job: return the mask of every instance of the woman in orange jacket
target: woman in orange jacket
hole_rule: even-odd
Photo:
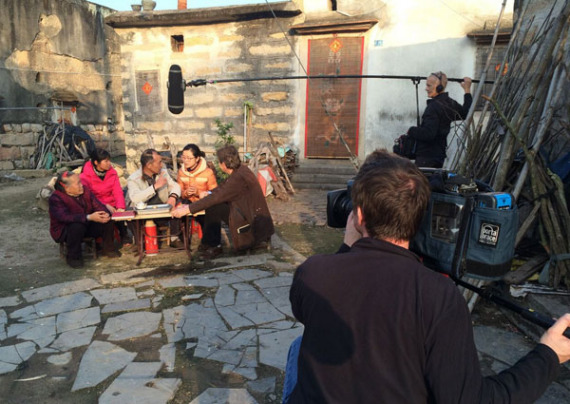
[[[204,154],[196,144],[188,144],[183,148],[181,157],[182,164],[178,172],[177,181],[181,188],[181,196],[183,203],[192,203],[198,201],[202,192],[209,192],[217,187],[217,181],[213,170],[209,168]],[[200,215],[196,218],[202,227],[203,231],[203,237],[199,249],[204,255],[212,257],[221,254],[221,220],[220,213],[218,208],[206,209],[205,215]]]

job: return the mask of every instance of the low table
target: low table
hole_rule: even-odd
[[[138,260],[136,265],[139,266],[146,254],[144,247],[144,237],[143,224],[145,220],[172,218],[171,214],[169,212],[165,213],[152,213],[138,214],[133,211],[134,215],[124,214],[127,212],[119,212],[122,214],[112,216],[112,221],[118,221],[133,222],[135,229],[135,243],[137,247]],[[181,232],[184,245],[184,250],[190,259],[192,258],[191,249],[191,236],[189,224],[191,219],[199,214],[193,215],[189,214],[181,218]]]

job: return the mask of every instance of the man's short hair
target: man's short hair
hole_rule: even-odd
[[[234,146],[229,145],[218,149],[216,153],[219,162],[225,164],[228,169],[234,170],[240,167],[241,162],[238,151]]]
[[[143,168],[150,162],[154,160],[154,153],[159,153],[154,149],[145,149],[141,155],[140,161],[141,165],[141,168]]]
[[[355,211],[358,206],[362,212],[366,228],[372,238],[400,241],[408,241],[415,235],[419,228],[430,197],[429,182],[423,173],[409,160],[383,150],[377,150],[373,159],[367,159],[357,175],[353,184],[351,197]]]

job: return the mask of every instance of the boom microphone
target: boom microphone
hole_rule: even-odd
[[[174,114],[180,114],[184,109],[184,92],[187,84],[183,80],[181,67],[177,65],[172,65],[170,66],[167,86],[168,90],[168,107],[170,112]]]

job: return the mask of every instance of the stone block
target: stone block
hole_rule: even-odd
[[[289,96],[289,92],[269,92],[261,94],[263,102],[278,101],[283,101],[287,100]]]
[[[200,68],[196,70],[195,71],[196,76],[200,77],[210,75],[217,75],[221,74],[222,70],[220,67],[203,67],[205,68]]]
[[[219,42],[236,42],[241,41],[245,38],[243,36],[239,35],[223,35],[219,37],[218,38]]]
[[[20,133],[14,134],[9,134],[0,136],[0,143],[5,146],[22,146],[35,145],[35,137],[32,132],[26,133]]]
[[[224,115],[226,117],[236,117],[243,116],[243,109],[239,108],[227,108],[226,110],[225,108]]]
[[[14,169],[14,165],[12,161],[0,161],[0,170],[12,170]]]
[[[174,123],[173,128],[175,131],[179,131],[202,130],[206,128],[206,126],[204,122],[195,120],[187,120],[183,121],[179,120]],[[187,134],[184,135],[187,136]]]
[[[292,108],[287,106],[280,106],[282,107],[270,108],[263,108],[265,107],[255,109],[255,114],[258,116],[279,115],[286,115],[288,116],[293,115],[294,112]]]
[[[35,152],[36,148],[35,146],[22,146],[21,148],[20,146],[21,157],[22,159],[26,160]]]
[[[226,73],[237,73],[248,72],[252,70],[253,66],[249,64],[241,63],[234,63],[233,61],[227,65],[225,69]]]
[[[203,36],[197,36],[193,37],[185,37],[184,40],[184,45],[190,47],[203,45],[204,46],[210,46],[214,44],[214,39],[213,37]]]
[[[248,94],[238,93],[225,93],[227,94],[220,95],[221,99],[225,102],[235,103],[236,102],[240,102],[240,103],[244,100],[249,96]]]
[[[103,140],[95,142],[96,147],[104,149],[108,151],[109,149],[109,141],[107,140]]]
[[[169,131],[173,128],[170,122],[166,122],[160,121],[156,122],[142,121],[144,122],[139,122],[138,127],[140,129],[147,130],[151,132],[162,132]]]
[[[5,133],[8,133],[12,132],[12,125],[10,124],[4,124],[3,123],[2,128]]]
[[[200,60],[201,63],[208,63],[208,60],[209,62],[211,57],[210,53],[206,52],[188,51],[188,56],[192,58],[194,60]]]
[[[254,56],[267,56],[284,55],[288,55],[292,52],[288,45],[277,46],[265,44],[258,46],[253,46],[249,48],[249,53]]]
[[[229,59],[236,59],[242,56],[242,51],[241,49],[237,47],[233,47],[224,51],[220,51],[218,55],[219,55],[220,58]]]
[[[20,124],[13,124],[12,127],[13,132],[20,133],[22,133],[22,125]]]
[[[195,113],[197,117],[202,118],[218,118],[222,116],[222,108],[220,107],[213,107],[209,108],[204,108],[196,109]]]
[[[289,124],[284,122],[276,122],[274,123],[256,124],[255,123],[254,128],[259,129],[263,131],[280,132],[290,131],[291,129]]]
[[[188,105],[201,105],[211,103],[214,101],[215,95],[213,92],[205,92],[198,94],[194,93],[187,102]]]
[[[265,65],[265,68],[269,70],[290,70],[292,66],[291,66],[290,62],[282,62],[280,63],[270,63]]]
[[[37,133],[42,133],[43,131],[43,125],[39,124],[31,124],[31,131]]]
[[[31,132],[31,124],[29,123],[25,123],[23,124],[22,125],[22,131],[25,132]]]
[[[21,154],[19,148],[17,147],[0,147],[0,160],[12,160],[19,159]]]

